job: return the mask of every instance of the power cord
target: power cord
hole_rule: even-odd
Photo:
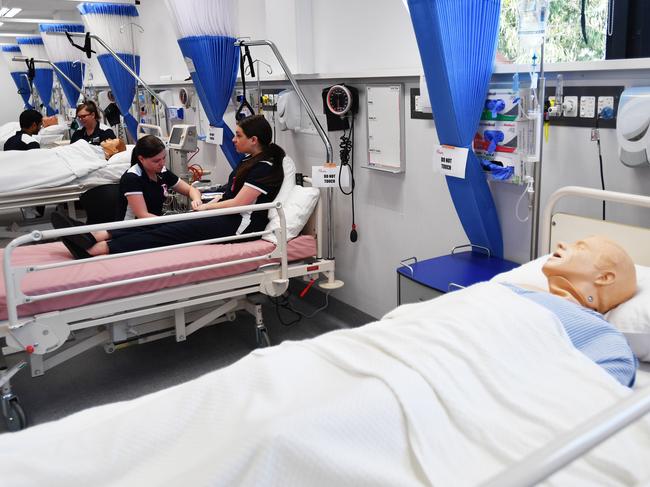
[[[358,239],[358,234],[355,221],[355,210],[354,191],[355,187],[354,170],[354,114],[350,119],[350,128],[348,132],[344,131],[339,143],[341,165],[340,163],[338,182],[339,180],[339,188],[344,195],[351,196],[352,222],[350,237],[351,242],[355,243]],[[342,172],[344,167],[348,167],[350,175],[350,191],[347,192],[343,189],[341,180]]]
[[[614,113],[612,107],[604,107],[598,114],[596,118],[595,125],[595,129],[592,135],[592,141],[594,138],[597,143],[599,162],[600,176],[601,184],[601,188],[604,192],[605,188],[604,173],[603,162],[599,129],[599,121],[601,118],[605,120],[613,118]],[[604,199],[602,202],[602,220],[605,221],[606,219],[606,202]]]
[[[295,309],[290,301],[291,296],[287,291],[277,298],[269,297],[269,299],[275,307],[276,314],[281,324],[288,327],[298,323],[303,318],[310,319],[320,312],[326,309],[329,305],[329,295],[331,291],[325,292],[325,301],[324,305],[318,308],[311,313],[307,314]],[[293,314],[294,318],[285,322],[281,314],[281,309],[289,312]]]

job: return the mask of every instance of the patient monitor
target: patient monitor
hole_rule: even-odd
[[[168,143],[169,148],[172,161],[172,171],[175,172],[184,179],[188,179],[188,153],[196,152],[198,147],[198,137],[196,125],[173,125]]]

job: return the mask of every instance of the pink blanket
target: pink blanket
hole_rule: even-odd
[[[26,276],[22,282],[22,292],[28,295],[41,294],[126,279],[257,256],[265,256],[274,250],[274,244],[261,240],[251,242],[193,246],[188,248],[161,251],[149,254],[129,256],[105,261],[91,262],[80,260],[79,265],[42,271]],[[158,279],[106,289],[81,293],[22,305],[17,309],[20,317],[57,310],[61,310],[123,297],[152,292],[161,289],[245,273],[256,269],[260,265],[268,262],[267,259]],[[42,264],[58,262],[73,259],[61,242],[20,247],[14,251],[12,258],[14,264]],[[288,242],[288,260],[293,261],[316,256],[316,240],[311,236],[302,235]],[[0,284],[0,319],[7,319],[6,291],[3,275]]]

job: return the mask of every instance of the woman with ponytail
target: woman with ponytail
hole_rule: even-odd
[[[61,239],[75,258],[85,258],[93,256],[126,252],[217,238],[232,235],[263,231],[268,222],[268,211],[264,210],[192,220],[110,232],[104,231],[81,235],[74,235]],[[230,175],[227,184],[222,186],[223,196],[204,204],[193,205],[193,209],[200,211],[268,203],[275,199],[280,189],[284,176],[282,164],[285,154],[284,150],[272,142],[272,129],[262,114],[239,120],[233,142],[237,151],[247,155],[233,171]]]
[[[128,205],[124,220],[157,216],[163,215],[163,205],[168,194],[168,189],[171,189],[190,198],[192,209],[198,208],[202,202],[200,192],[165,167],[166,155],[165,144],[158,138],[152,135],[147,135],[138,140],[131,155],[131,168],[124,173],[120,180],[120,191],[126,198]]]

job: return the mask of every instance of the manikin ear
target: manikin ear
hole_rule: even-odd
[[[603,286],[610,285],[614,283],[616,279],[616,275],[615,273],[610,271],[607,271],[600,274],[595,281],[595,284]]]

